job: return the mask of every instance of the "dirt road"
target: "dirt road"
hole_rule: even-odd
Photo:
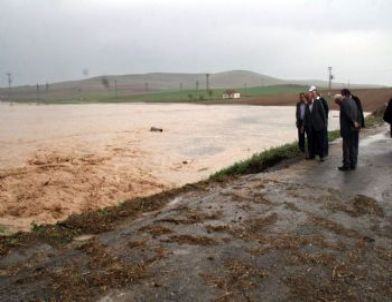
[[[31,235],[2,241],[2,257],[0,261],[0,301],[46,300],[71,301],[379,301],[390,301],[392,297],[392,152],[392,141],[386,134],[387,129],[383,127],[375,131],[371,129],[361,143],[359,165],[356,171],[342,173],[336,169],[341,160],[341,144],[337,142],[331,146],[329,159],[325,162],[303,161],[265,173],[244,176],[224,183],[201,183],[177,193],[150,199],[153,210],[134,217],[127,215],[128,208],[119,209],[117,213],[125,218],[115,220],[103,219],[105,227],[91,219],[91,226],[78,226],[84,230],[67,245],[54,245],[45,236]],[[77,230],[73,220],[63,223],[61,236]]]

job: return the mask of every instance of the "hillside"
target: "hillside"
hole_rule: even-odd
[[[206,75],[201,73],[149,73],[145,74],[113,75],[101,76],[82,80],[54,83],[42,83],[37,87],[37,85],[13,87],[11,97],[14,101],[34,101],[38,100],[45,101],[88,101],[112,98],[117,98],[167,91],[196,90],[198,85],[199,90],[206,90]],[[310,80],[308,81],[284,80],[249,71],[241,70],[235,70],[217,73],[211,73],[209,81],[211,89],[217,89],[259,87],[282,85],[308,85],[312,83],[316,83],[321,87],[327,87],[327,82]],[[8,88],[0,88],[0,99],[7,99],[8,95]],[[335,86],[341,87],[341,84],[336,83]]]

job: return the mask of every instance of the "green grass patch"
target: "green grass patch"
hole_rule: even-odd
[[[0,235],[8,235],[9,233],[9,231],[5,226],[1,225],[0,226]]]
[[[368,115],[365,119],[365,128],[370,128],[375,127],[380,125],[384,122],[382,118],[382,116],[378,115],[370,114],[372,115]]]
[[[274,95],[288,93],[298,93],[302,92],[307,91],[308,87],[307,86],[295,85],[276,85],[272,86],[267,86],[257,87],[243,88],[237,89],[241,92],[241,96],[248,97],[254,97],[261,96]]]
[[[220,181],[229,176],[249,174],[257,173],[275,165],[283,160],[293,158],[301,153],[300,152],[297,142],[293,142],[295,143],[286,144],[278,147],[274,147],[261,153],[255,154],[250,158],[236,163],[228,167],[221,170],[210,176],[210,179]]]

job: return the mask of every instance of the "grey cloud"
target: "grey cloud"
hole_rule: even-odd
[[[387,0],[351,0],[343,1],[333,0],[221,1],[182,1],[168,0],[164,1],[86,0],[82,1],[24,0],[1,0],[0,9],[0,85],[6,85],[4,73],[11,70],[15,76],[15,83],[20,84],[81,78],[84,67],[90,68],[90,75],[149,72],[154,71],[211,72],[232,69],[247,69],[279,77],[298,78],[325,78],[327,65],[334,66],[338,80],[365,83],[390,84],[388,68],[392,68],[392,42],[390,38],[392,27],[392,19],[389,15],[392,10],[392,2]]]

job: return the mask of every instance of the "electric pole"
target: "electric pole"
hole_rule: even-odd
[[[39,100],[39,85],[37,82],[36,87],[36,99],[38,103]]]
[[[117,84],[117,80],[114,80],[114,85],[115,99],[119,98],[118,97]]]
[[[8,83],[8,99],[10,102],[11,98],[12,82],[12,74],[11,72],[7,72],[6,75],[7,75]]]
[[[332,67],[328,67],[329,76],[328,79],[328,96],[331,96],[332,81],[334,78],[334,76],[332,74]]]
[[[209,73],[206,73],[206,88],[207,94],[210,89],[210,85],[209,81],[210,75]]]

